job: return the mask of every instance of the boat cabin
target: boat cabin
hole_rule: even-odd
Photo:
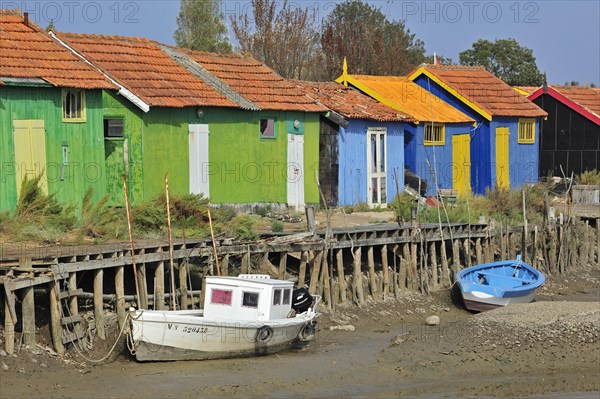
[[[256,275],[242,274],[237,277],[220,277],[210,276],[206,277],[206,283],[204,309],[204,318],[212,318],[245,321],[261,321],[287,318],[291,309],[293,282],[284,280],[272,279],[267,275]]]

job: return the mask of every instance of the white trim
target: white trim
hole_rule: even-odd
[[[63,46],[69,50],[74,54],[80,58],[85,62],[94,68],[114,84],[119,87],[118,93],[122,95],[139,108],[144,112],[148,113],[150,106],[115,80],[108,75],[103,71],[63,41],[52,31],[48,31],[49,35],[59,42]]]

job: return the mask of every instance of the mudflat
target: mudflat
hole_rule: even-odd
[[[140,363],[134,361],[122,342],[108,359],[99,363],[88,362],[74,349],[61,359],[43,348],[48,344],[41,342],[34,351],[21,347],[18,356],[0,356],[0,397],[111,397],[115,398],[248,397],[479,397],[548,397],[597,398],[600,390],[600,286],[596,270],[590,270],[591,274],[552,278],[538,291],[537,302],[518,305],[475,315],[463,309],[448,289],[442,289],[428,296],[407,292],[396,299],[385,302],[370,302],[361,308],[349,303],[325,312],[319,323],[317,342],[301,350],[291,350],[264,357],[225,360]],[[93,349],[82,353],[90,359],[99,359],[107,353],[119,333],[113,325],[106,341],[95,340]],[[427,326],[424,319],[432,315],[439,316],[440,324]]]

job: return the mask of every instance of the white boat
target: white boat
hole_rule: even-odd
[[[254,356],[272,353],[311,341],[315,336],[315,320],[320,314],[315,312],[321,297],[314,295],[310,295],[306,289],[293,291],[293,282],[284,280],[272,279],[267,275],[242,274],[237,277],[206,277],[203,310],[182,310],[170,311],[148,310],[130,310],[132,351],[138,361],[202,360],[207,359]]]

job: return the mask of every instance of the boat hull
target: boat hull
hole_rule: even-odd
[[[131,316],[132,337],[134,345],[136,361],[204,360],[221,358],[244,357],[266,355],[290,348],[303,341],[305,326],[312,321],[301,316],[266,322],[234,322],[225,320],[207,319],[198,314],[189,312],[185,315],[179,315],[175,312],[147,311],[135,311]]]
[[[535,297],[535,290],[541,286],[545,280],[544,276],[538,271],[518,258],[517,260],[502,261],[478,265],[465,269],[456,274],[456,278],[465,307],[469,310],[479,312],[490,310],[499,307],[504,307],[516,303],[525,303],[532,302]]]

